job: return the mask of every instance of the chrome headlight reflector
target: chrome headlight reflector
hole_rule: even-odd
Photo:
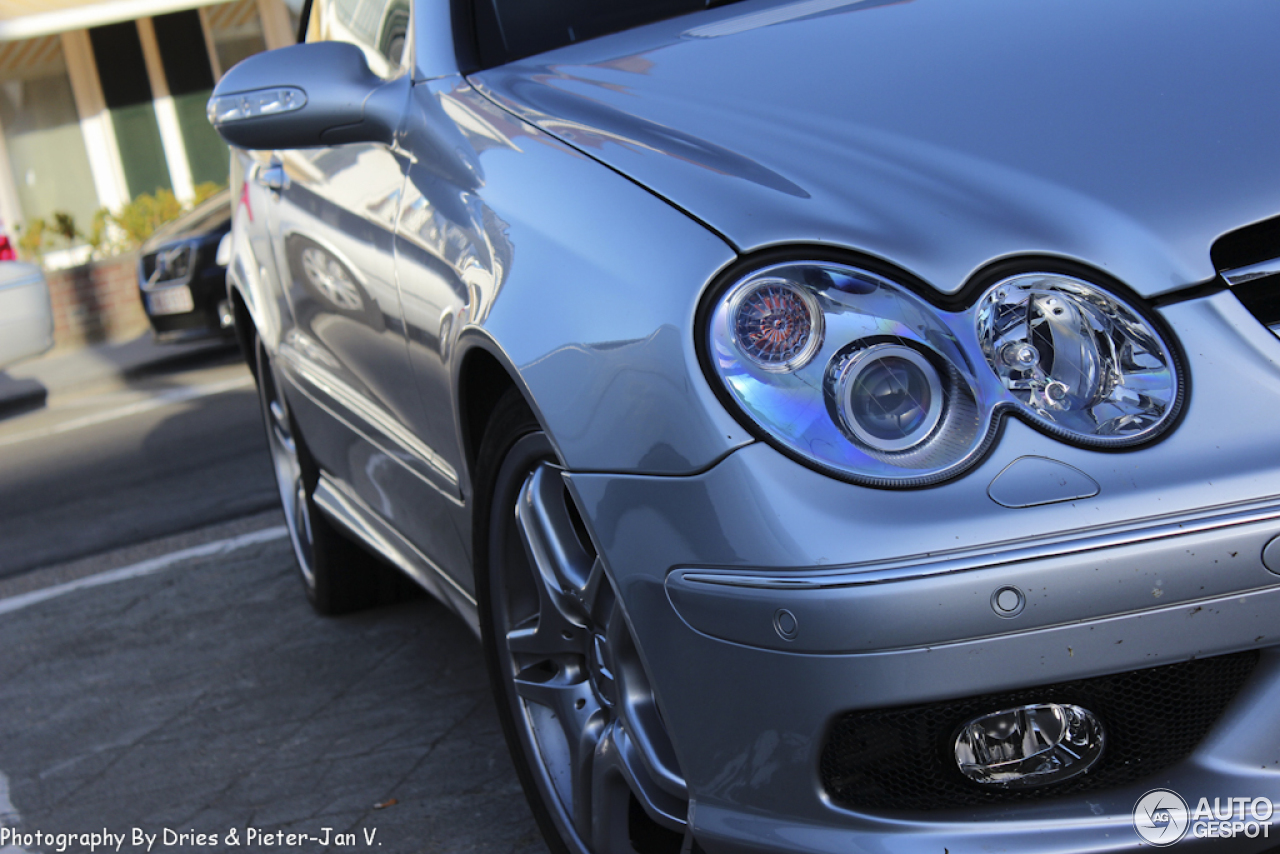
[[[976,330],[985,358],[1004,386],[1029,417],[1047,429],[1091,445],[1124,446],[1149,438],[1176,413],[1181,397],[1181,386],[1170,349],[1153,326],[1117,297],[1081,279],[1057,274],[1024,274],[1005,279],[988,289],[976,305]]]
[[[772,444],[800,460],[839,477],[876,486],[924,486],[950,478],[977,462],[994,439],[1000,415],[1009,410],[1056,437],[1091,446],[1129,446],[1152,438],[1170,424],[1182,403],[1183,387],[1172,349],[1151,322],[1109,291],[1073,276],[1034,273],[1007,277],[985,291],[967,311],[944,311],[885,275],[834,262],[798,261],[771,264],[736,279],[710,307],[705,329],[709,368],[733,402]]]

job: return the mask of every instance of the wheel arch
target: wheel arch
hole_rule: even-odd
[[[257,326],[242,292],[239,287],[229,284],[228,293],[234,315],[234,334],[240,351],[256,382],[258,376],[257,355],[255,349],[255,344],[257,337]]]
[[[463,459],[468,478],[467,497],[472,495],[482,440],[499,402],[510,389],[518,389],[530,411],[543,423],[529,391],[517,370],[499,346],[479,329],[472,329],[464,332],[459,341],[457,366],[454,384],[459,433],[463,452]]]

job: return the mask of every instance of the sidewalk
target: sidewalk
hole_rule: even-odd
[[[172,344],[156,344],[148,331],[135,338],[78,348],[58,349],[0,372],[0,418],[43,406],[48,396],[89,387],[124,383],[133,378],[202,361],[215,353],[233,349],[234,345],[218,339]]]

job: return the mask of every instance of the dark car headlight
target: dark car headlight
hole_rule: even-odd
[[[805,261],[773,264],[737,278],[718,294],[707,315],[705,352],[711,372],[756,432],[794,457],[842,478],[879,486],[924,486],[952,477],[976,462],[993,441],[1001,414],[1011,412],[1060,439],[1092,447],[1127,447],[1151,440],[1171,424],[1181,406],[1185,386],[1175,352],[1151,320],[1110,291],[1073,275],[1031,272],[1004,278],[985,290],[967,310],[945,311],[880,273],[832,262]]]
[[[154,271],[151,278],[153,283],[159,283],[182,280],[189,276],[192,268],[192,247],[188,244],[182,243],[162,248],[156,253]]]

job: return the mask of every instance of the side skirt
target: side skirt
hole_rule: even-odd
[[[354,539],[382,557],[418,583],[432,595],[458,614],[478,637],[480,636],[477,605],[473,596],[462,588],[399,533],[365,505],[360,499],[346,491],[322,470],[313,500],[329,520]]]

